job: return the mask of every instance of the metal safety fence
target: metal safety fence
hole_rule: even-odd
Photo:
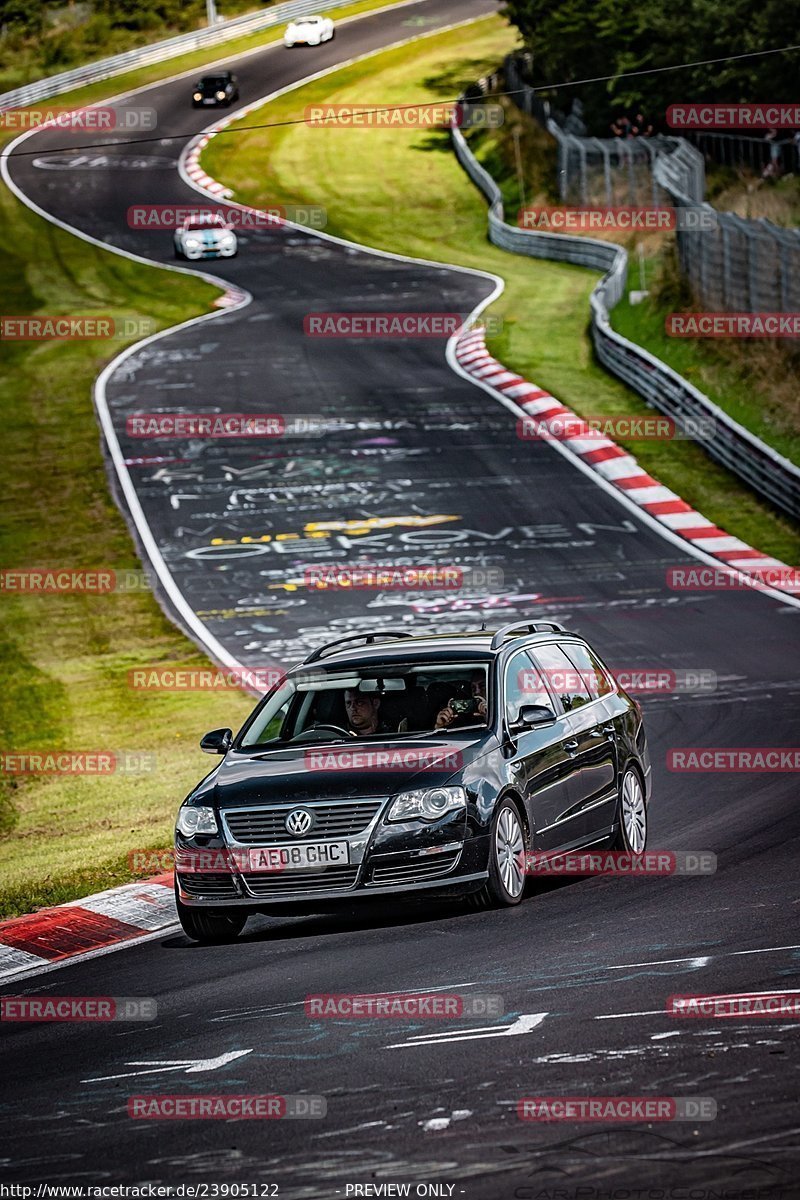
[[[745,219],[731,213],[719,212],[705,202],[701,207],[713,218],[704,229],[679,228],[675,236],[681,273],[688,281],[693,294],[710,310],[732,312],[800,312],[800,231],[782,228],[765,219]],[[688,193],[686,161],[688,152],[659,157],[654,167],[654,175],[659,184],[668,192],[672,203],[678,208],[699,207]]]
[[[766,219],[751,220],[716,210],[705,202],[705,165],[703,153],[683,137],[588,138],[578,102],[567,117],[539,98],[523,77],[520,59],[509,55],[504,64],[506,87],[521,110],[535,117],[556,140],[558,147],[558,189],[562,203],[578,205],[670,205],[701,208],[707,218],[692,228],[680,225],[675,234],[680,268],[698,301],[710,310],[736,312],[800,312],[800,231],[784,228]],[[731,142],[756,143],[769,160],[769,143],[766,139],[730,138]],[[700,135],[701,147],[721,135]],[[793,143],[783,149],[796,156],[797,150]]]
[[[295,17],[315,13],[319,8],[319,0],[289,0],[268,9],[219,22],[214,26],[190,32],[102,59],[86,65],[50,76],[7,92],[0,95],[0,108],[23,106],[46,100],[77,88],[104,80],[141,66],[163,61],[197,50],[222,44],[233,39],[287,22]],[[333,0],[325,6],[329,9],[341,7],[350,0]]]
[[[699,442],[713,459],[725,466],[760,494],[793,517],[800,517],[800,468],[765,444],[665,363],[612,329],[609,314],[625,293],[629,255],[622,246],[593,239],[514,227],[505,221],[502,197],[498,185],[473,154],[459,128],[453,123],[450,134],[457,159],[489,202],[488,231],[490,242],[513,253],[566,262],[604,272],[590,295],[591,333],[597,358],[604,366]]]
[[[706,158],[720,165],[746,169],[760,175],[769,167],[777,176],[800,171],[800,139],[797,135],[781,138],[764,136],[760,137],[712,131],[687,131],[684,135]]]

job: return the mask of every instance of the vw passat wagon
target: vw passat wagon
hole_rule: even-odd
[[[606,845],[637,853],[645,849],[651,770],[640,706],[623,691],[586,641],[550,621],[510,625],[498,631],[419,637],[392,631],[349,636],[317,649],[262,699],[236,737],[226,728],[205,735],[201,749],[224,757],[180,806],[176,827],[175,880],[179,919],[187,935],[201,942],[218,942],[237,936],[252,912],[272,915],[325,911],[340,904],[391,896],[477,894],[479,903],[498,906],[519,904],[525,888],[527,855]]]

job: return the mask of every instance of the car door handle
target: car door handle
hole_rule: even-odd
[[[578,750],[579,744],[578,739],[571,739],[563,743],[563,744],[566,751],[570,754],[574,754]]]

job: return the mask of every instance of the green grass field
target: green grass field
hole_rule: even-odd
[[[507,288],[491,310],[503,319],[503,332],[492,340],[491,349],[504,364],[544,387],[582,415],[650,413],[641,400],[594,363],[588,334],[588,296],[598,276],[580,268],[514,256],[491,246],[486,239],[486,204],[455,161],[447,132],[310,127],[301,122],[276,127],[228,133],[213,140],[202,156],[205,170],[234,190],[234,199],[254,206],[297,202],[324,205],[328,211],[328,231],[375,247],[489,270],[503,277]],[[281,96],[261,111],[264,123],[297,122],[307,104],[365,104],[379,96],[386,106],[455,98],[462,86],[494,68],[515,43],[515,35],[499,17],[488,17],[465,28],[431,36],[415,44],[413,60],[403,48],[388,51]],[[622,441],[648,470],[720,526],[765,551],[793,564],[800,558],[800,527],[768,506],[689,442]],[[485,135],[478,141],[478,156],[491,167],[498,159],[497,142]]]
[[[100,595],[2,595],[0,720],[3,753],[45,749],[146,751],[156,756],[154,774],[99,777],[0,775],[0,916],[80,896],[131,877],[125,854],[132,848],[170,845],[175,807],[211,762],[197,747],[197,737],[210,727],[240,722],[251,704],[238,690],[226,694],[133,692],[127,682],[128,668],[155,663],[206,666],[208,662],[164,616],[149,591]],[[127,527],[111,497],[91,395],[93,379],[124,342],[5,342],[3,455],[0,461],[0,560],[5,568],[137,569],[139,565]],[[208,310],[219,289],[205,282],[139,265],[84,243],[33,215],[4,188],[0,193],[0,217],[8,243],[0,267],[5,313],[106,315],[150,319],[163,328]]]

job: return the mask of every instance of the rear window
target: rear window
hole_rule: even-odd
[[[552,704],[550,696],[540,672],[525,650],[516,653],[509,661],[506,671],[506,679],[505,714],[507,722],[512,725],[518,721],[520,708],[527,705],[544,706],[550,708]]]
[[[565,711],[571,711],[591,702],[593,697],[581,673],[560,647],[554,644],[546,644],[531,649],[530,653],[553,692],[557,695]]]
[[[604,669],[597,659],[586,647],[579,644],[568,643],[561,647],[577,668],[593,699],[601,698],[612,693],[614,689]]]

